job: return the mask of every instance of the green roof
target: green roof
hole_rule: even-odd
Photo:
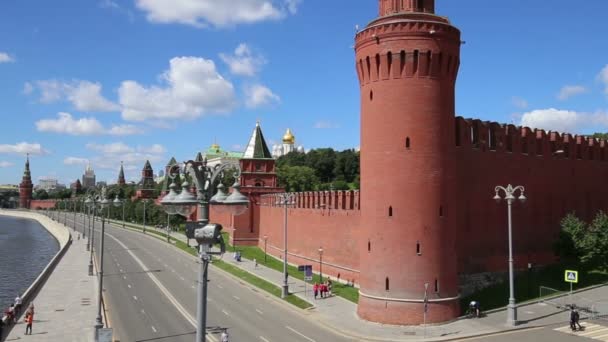
[[[247,159],[271,159],[273,158],[268,148],[262,133],[260,126],[258,121],[254,130],[249,143],[242,158]]]

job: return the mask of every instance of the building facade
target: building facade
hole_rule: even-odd
[[[82,177],[82,186],[84,189],[91,188],[96,186],[96,178],[95,173],[90,163],[89,163],[85,169],[85,171]]]
[[[148,159],[142,170],[141,175],[141,179],[138,185],[136,193],[135,198],[141,199],[145,199],[152,198],[154,194],[155,184],[154,175],[152,167]]]

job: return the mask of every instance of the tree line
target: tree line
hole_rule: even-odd
[[[580,265],[588,269],[598,269],[604,271],[608,271],[608,215],[600,210],[590,223],[585,222],[572,213],[562,219],[559,237],[554,246],[557,254],[562,262],[567,264]]]
[[[277,174],[279,186],[283,187],[289,192],[313,191],[326,190],[347,190],[360,188],[360,153],[353,149],[349,149],[342,151],[336,151],[331,148],[321,148],[312,150],[307,153],[291,152],[277,159]]]

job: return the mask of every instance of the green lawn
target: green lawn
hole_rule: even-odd
[[[570,284],[564,281],[564,272],[566,269],[579,271],[579,283],[574,285],[573,289],[575,290],[593,285],[600,284],[608,282],[608,273],[596,270],[585,270],[575,266],[557,265],[553,265],[544,268],[521,272],[515,274],[515,298],[517,303],[539,299],[539,287],[544,286],[569,293],[570,288]],[[508,304],[509,290],[508,277],[503,283],[497,284],[481,290],[471,295],[461,298],[461,309],[465,312],[471,300],[480,301],[483,311],[506,306]]]
[[[275,258],[269,255],[265,258],[264,250],[254,246],[236,246],[237,250],[241,252],[241,256],[249,260],[256,259],[260,265],[264,265],[278,271],[283,271],[283,261]],[[359,295],[357,288],[340,283],[334,281],[332,292],[333,293],[355,303],[358,303]],[[290,277],[302,280],[304,279],[304,273],[297,270],[297,267],[288,265],[288,273]],[[223,233],[223,236],[228,245],[228,251],[230,252],[234,250],[233,246],[228,244],[229,238],[228,233]],[[320,278],[318,274],[313,274],[313,279],[311,283],[320,282]],[[328,279],[324,275],[324,280]]]

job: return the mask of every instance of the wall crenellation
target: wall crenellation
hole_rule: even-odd
[[[490,151],[497,152],[516,153],[529,156],[546,157],[560,157],[564,159],[572,159],[596,161],[608,161],[607,142],[583,135],[575,135],[512,125],[513,124],[501,124],[494,122],[482,121],[478,119],[467,119],[460,117],[455,117],[455,143],[456,147],[477,149],[482,152]]]
[[[459,56],[446,53],[440,44],[436,44],[433,49],[404,49],[393,51],[384,49],[382,53],[366,56],[356,61],[356,68],[360,84],[365,84],[376,81],[411,77],[446,78],[455,81],[460,64]],[[402,38],[405,31],[408,36],[418,36],[422,39],[430,39],[448,35],[457,34],[457,30],[448,25],[432,22],[418,23],[401,21],[371,27],[359,33],[356,38],[357,42],[368,40],[370,44],[379,44],[383,41]]]
[[[290,208],[299,209],[310,209],[325,210],[323,209],[350,211],[356,211],[360,210],[360,190],[340,191],[312,191],[294,193],[294,201]],[[281,194],[268,194],[260,197],[260,206],[280,207],[280,198]]]

